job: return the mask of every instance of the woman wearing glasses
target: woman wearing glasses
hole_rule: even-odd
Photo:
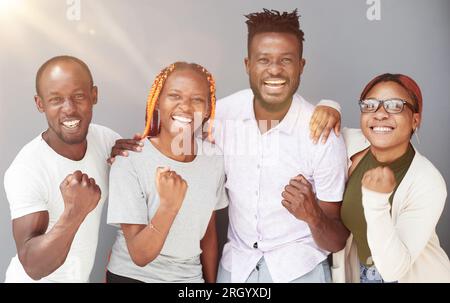
[[[445,181],[437,169],[411,145],[410,139],[420,125],[422,110],[422,96],[418,85],[408,76],[397,74],[382,74],[367,84],[362,93],[359,103],[361,114],[360,122],[361,130],[344,129],[343,133],[347,146],[349,158],[349,175],[341,211],[342,220],[351,233],[346,246],[343,250],[333,255],[333,282],[361,282],[365,283],[400,282],[450,282],[450,263],[448,257],[440,245],[435,229],[437,223],[443,210],[447,195]],[[318,107],[314,118],[319,116],[322,107]]]

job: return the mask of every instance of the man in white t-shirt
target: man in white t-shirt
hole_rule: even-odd
[[[66,56],[61,56],[50,59],[42,65],[37,74],[35,103],[39,112],[44,113],[48,123],[48,129],[24,146],[5,173],[4,184],[11,212],[14,237],[17,249],[17,255],[13,257],[6,273],[6,282],[88,282],[95,258],[102,207],[107,197],[109,168],[107,161],[110,152],[119,135],[106,127],[91,124],[93,107],[97,102],[97,88],[93,83],[92,76],[86,64],[77,58]]]

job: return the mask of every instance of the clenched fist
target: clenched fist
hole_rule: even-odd
[[[312,186],[306,179],[303,175],[299,175],[294,178],[290,180],[289,184],[285,188],[285,189],[282,193],[283,200],[282,201],[282,205],[294,216],[298,219],[304,221],[309,224],[317,221],[322,213],[320,207],[317,202],[315,195],[313,191]]]
[[[183,201],[188,187],[187,182],[179,175],[174,171],[172,171],[168,168],[158,167],[156,171],[156,186],[160,199],[160,205],[170,211],[177,213],[181,207]]]
[[[82,172],[78,170],[67,176],[60,185],[60,191],[61,191],[65,206],[65,210],[69,212],[71,216],[78,218],[84,219],[90,212],[96,208],[101,197],[101,190],[93,178],[89,178],[88,175],[82,173]]]
[[[381,193],[392,193],[396,185],[395,175],[389,167],[377,167],[366,172],[362,179],[362,186],[370,190]]]

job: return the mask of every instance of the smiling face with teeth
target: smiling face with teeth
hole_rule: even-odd
[[[202,122],[209,116],[208,110],[209,90],[209,84],[205,76],[198,71],[191,68],[177,69],[169,75],[164,85],[155,108],[159,109],[160,121],[160,126],[161,130],[159,136],[162,138],[172,138],[183,131],[187,131],[192,135],[198,128],[202,126]]]
[[[382,105],[375,113],[362,113],[360,121],[362,131],[371,144],[372,153],[376,154],[382,152],[387,152],[393,155],[392,158],[394,159],[404,154],[410,142],[412,131],[418,127],[420,120],[420,114],[412,111],[409,107],[405,106],[402,112],[397,114],[390,114],[386,112]],[[397,83],[392,81],[382,82],[376,84],[363,98],[372,98],[380,100],[385,100],[393,98],[398,98],[406,101],[412,105],[415,105],[413,100],[406,90],[402,86]]]
[[[38,110],[46,115],[49,127],[43,136],[49,145],[58,152],[65,153],[61,150],[74,149],[74,145],[86,145],[86,138],[92,117],[93,106],[97,101],[97,88],[92,85],[92,79],[90,73],[86,67],[75,61],[66,59],[61,59],[53,62],[44,68],[38,78],[38,94],[35,99]]]
[[[302,52],[298,38],[294,34],[279,32],[265,32],[257,34],[253,37],[249,46],[249,57],[245,59],[246,70],[249,76],[250,84],[252,90],[255,96],[255,107],[260,106],[270,112],[287,111],[291,103],[293,95],[297,90],[300,83],[300,78],[305,64],[305,60],[301,58]]]

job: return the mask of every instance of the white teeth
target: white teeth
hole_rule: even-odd
[[[69,128],[75,128],[79,125],[80,121],[81,120],[73,120],[71,121],[67,121],[63,122],[63,125]]]
[[[263,82],[267,85],[283,85],[287,82],[284,80],[267,80]]]
[[[373,127],[373,130],[376,132],[382,132],[380,133],[390,132],[394,129],[390,127]]]
[[[192,119],[190,118],[179,116],[172,116],[173,119],[179,122],[184,123],[191,123],[192,121]]]

